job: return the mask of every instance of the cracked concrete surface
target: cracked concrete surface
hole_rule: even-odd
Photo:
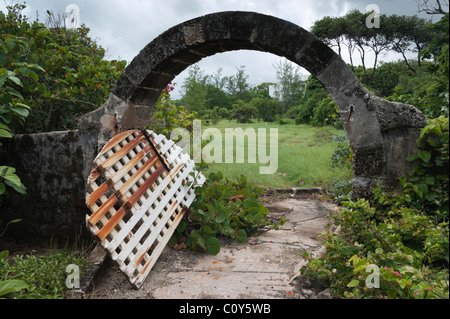
[[[337,205],[319,200],[307,200],[294,198],[276,199],[277,200],[265,205],[270,211],[269,217],[276,219],[286,218],[286,223],[278,230],[268,230],[256,237],[249,238],[245,244],[239,244],[230,240],[223,240],[220,252],[215,256],[184,250],[166,248],[140,290],[135,290],[113,262],[109,261],[105,264],[103,273],[96,281],[91,297],[98,298],[136,299],[141,298],[172,299],[244,299],[325,298],[330,296],[325,292],[312,293],[310,288],[302,287],[298,280],[293,280],[303,263],[302,253],[306,251],[317,253],[321,247],[321,242],[318,236],[330,221],[327,217],[328,212],[337,210]]]

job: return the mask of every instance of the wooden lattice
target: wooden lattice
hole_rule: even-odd
[[[111,139],[94,161],[94,167],[88,179],[88,191],[85,202],[93,214],[86,216],[86,223],[88,228],[136,288],[140,288],[158,258],[195,197],[194,187],[204,183],[204,176],[195,171],[194,162],[172,141],[149,130],[132,130],[120,134]],[[195,185],[193,177],[190,172],[195,172]]]

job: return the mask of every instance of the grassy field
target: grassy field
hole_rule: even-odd
[[[237,123],[233,121],[223,120],[217,124],[207,126],[202,123],[202,131],[211,127],[219,129],[222,134],[223,153],[225,153],[225,128],[235,129],[240,127],[244,130],[251,127],[257,132],[259,128],[266,128],[267,136],[266,154],[270,154],[269,137],[270,128],[278,128],[278,168],[275,174],[260,174],[260,167],[269,165],[258,163],[258,155],[256,163],[247,163],[248,145],[246,138],[244,148],[245,160],[244,164],[232,163],[210,163],[210,171],[215,172],[220,171],[228,178],[238,177],[242,174],[246,176],[249,182],[260,187],[280,188],[289,187],[320,187],[327,188],[335,178],[347,179],[352,170],[340,168],[331,168],[329,159],[338,145],[331,140],[332,135],[345,135],[345,131],[335,129],[330,127],[320,128],[304,125],[287,124],[283,125],[272,123],[257,122],[246,124]]]

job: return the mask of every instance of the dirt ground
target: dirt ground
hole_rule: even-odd
[[[335,204],[323,200],[323,194],[306,194],[298,195],[282,194],[263,197],[264,204],[270,211],[268,219],[275,222],[285,217],[287,221],[278,231],[263,229],[259,236],[250,238],[243,245],[229,239],[221,240],[221,250],[218,255],[214,256],[187,250],[178,250],[167,247],[161,255],[141,288],[135,289],[113,261],[107,257],[87,298],[102,299],[301,299],[317,299],[330,298],[327,287],[314,285],[306,279],[297,274],[304,262],[301,256],[305,251],[318,253],[322,247],[318,236],[329,222],[326,214],[337,209]]]

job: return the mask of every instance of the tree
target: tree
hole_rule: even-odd
[[[416,0],[419,12],[425,12],[425,13],[434,15],[435,14],[441,14],[446,15],[444,14],[448,13],[449,1],[447,0]],[[445,11],[445,7],[447,7],[447,11]]]
[[[207,94],[206,85],[208,80],[208,76],[205,76],[199,66],[196,64],[192,66],[188,69],[189,75],[184,81],[182,87],[184,94],[182,99],[182,103],[187,107],[190,112],[195,112],[201,117],[207,114]]]
[[[276,88],[276,96],[280,102],[280,114],[285,114],[293,105],[298,105],[302,97],[304,89],[303,83],[301,79],[301,75],[298,67],[296,67],[291,63],[286,60],[280,61],[274,65],[276,71],[276,75],[278,82]]]
[[[237,73],[233,76],[225,77],[225,87],[228,94],[232,96],[233,103],[236,101],[240,100],[248,102],[250,99],[250,90],[251,86],[248,82],[249,76],[245,72],[245,66],[241,66],[237,69]]]
[[[273,122],[278,114],[279,114],[279,102],[275,99],[274,99],[269,96],[270,97],[257,97],[252,99],[250,103],[254,106],[255,106],[261,119],[265,122]]]
[[[365,85],[369,86],[371,81],[374,79],[381,56],[388,51],[394,51],[402,54],[405,63],[411,71],[415,72],[415,69],[411,66],[407,57],[407,53],[416,51],[418,59],[418,66],[421,67],[421,60],[422,52],[433,36],[430,30],[430,21],[414,16],[380,15],[380,28],[367,28],[366,21],[371,12],[363,13],[357,10],[352,10],[342,17],[326,17],[320,20],[316,21],[310,31],[324,40],[330,46],[338,48],[338,53],[341,54],[343,46],[347,47],[349,53],[351,68],[355,70],[353,59],[355,51],[360,57],[364,75],[362,80]],[[367,65],[367,56],[369,52],[373,52],[374,56],[374,62],[371,67]]]
[[[15,132],[20,133],[40,132],[73,129],[77,127],[79,117],[99,107],[105,102],[126,64],[126,61],[108,61],[104,60],[105,50],[99,46],[88,36],[89,28],[83,25],[77,29],[68,29],[60,27],[49,29],[44,25],[35,21],[31,22],[21,13],[27,6],[19,4],[7,6],[8,14],[0,13],[0,67],[9,70],[15,69],[16,77],[20,80],[22,85],[16,85],[12,88],[21,95],[25,104],[30,106],[29,115],[23,123],[16,123]],[[39,65],[40,68],[29,69],[27,65]]]
[[[339,56],[342,57],[342,47],[345,43],[346,38],[345,36],[344,23],[344,19],[341,17],[334,18],[327,16],[319,20],[315,21],[310,31],[315,35],[322,39],[325,43],[331,47],[337,47]]]
[[[250,123],[253,118],[258,118],[259,116],[258,109],[253,104],[244,102],[245,101],[239,100],[234,104],[233,105],[233,114],[231,118],[237,119],[238,123]]]

